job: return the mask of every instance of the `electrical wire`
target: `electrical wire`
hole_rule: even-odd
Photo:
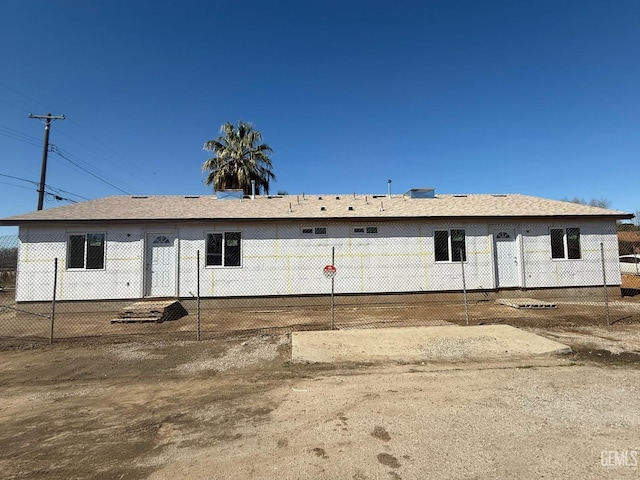
[[[25,98],[35,102],[51,111],[55,111],[55,109],[53,109],[37,99],[17,90],[7,85],[2,82],[0,82],[0,86],[1,86],[12,92],[17,94]]]
[[[36,138],[5,126],[0,124],[0,135],[20,141],[35,146],[42,146],[42,141]]]
[[[49,185],[45,184],[45,193],[50,194],[72,203],[78,203],[78,201],[74,199],[68,198],[63,197],[60,193],[66,194],[70,196],[76,197],[85,200],[90,200],[90,199],[74,193]],[[0,174],[0,176],[33,184],[36,188],[36,191],[38,191],[39,183],[28,179],[23,178],[5,174]],[[31,188],[9,183],[3,182],[4,184],[15,186],[20,188],[31,189]],[[52,190],[47,192],[47,189]]]
[[[84,167],[83,167],[76,162],[72,160],[67,156],[61,152],[59,148],[54,148],[50,151],[64,159],[68,162],[81,170],[87,174],[95,178],[101,182],[127,195],[131,195],[130,193],[108,181]]]
[[[57,192],[62,193],[76,197],[82,200],[89,201],[90,199],[86,197],[67,191],[66,190],[51,186],[52,185],[47,185],[45,186]]]
[[[47,191],[45,188],[45,194],[47,199],[49,200],[66,201],[72,204],[79,203],[76,200],[64,197],[53,192]],[[14,187],[21,188],[37,192],[39,190],[27,187],[20,185],[0,181],[0,184],[8,185]]]
[[[50,144],[50,151],[55,153],[55,150],[64,155],[69,159],[76,162],[79,166],[84,168],[105,178],[114,183],[116,183],[127,189],[133,189],[133,187],[125,182],[116,177],[108,172],[85,161],[77,155],[71,153],[65,150],[60,149],[57,145]]]
[[[10,182],[4,182],[0,181],[0,184],[2,184],[24,189],[33,190],[32,188],[21,185],[9,183]]]
[[[19,177],[6,174],[1,174],[0,172],[0,176],[13,179],[22,181],[26,182],[31,183],[37,186],[38,184],[38,183],[32,180],[27,179]]]
[[[50,106],[27,94],[0,81],[0,86],[12,92],[32,101],[37,103],[50,111],[57,111]],[[16,131],[12,136],[10,131],[3,134],[0,130],[0,134],[37,146],[42,145],[42,141]],[[106,148],[115,154],[120,155],[115,150],[79,124],[71,119],[65,118],[71,123],[83,130]],[[84,168],[78,165],[78,168],[97,178],[100,176],[88,171],[89,167],[99,171],[101,170],[87,164]],[[112,182],[117,182],[122,184],[128,188],[132,189],[132,187],[103,171],[102,176],[112,177]],[[57,130],[56,134],[60,134],[69,138],[90,151],[93,150],[67,135]],[[103,179],[99,179],[115,189],[128,194],[122,189]],[[63,153],[65,159],[70,162],[74,162],[68,158],[74,158],[74,156],[68,152]],[[140,173],[146,173],[133,164],[127,164],[127,166],[134,166]],[[78,157],[74,160],[78,163],[83,163]],[[100,155],[100,153],[94,151],[95,154]],[[109,159],[103,156],[107,161]]]
[[[79,141],[68,134],[58,129],[55,135],[62,135],[93,154],[102,158],[108,162],[113,162],[114,160],[96,149],[85,144]],[[120,161],[119,163],[124,163],[124,167],[128,170],[130,176],[135,176],[137,180],[147,185],[152,186],[148,180],[145,172],[134,163],[129,163]],[[79,157],[70,153],[65,151],[64,154],[75,160],[79,163],[84,164],[86,168],[91,168],[100,171],[105,176],[111,177],[113,181],[117,182],[129,189],[135,190],[135,188],[111,175],[103,170],[102,171],[98,168],[85,162]],[[93,137],[106,148],[120,157],[121,155],[82,127],[76,122],[72,121],[68,118],[65,118],[86,132]],[[137,170],[137,174],[132,171]]]

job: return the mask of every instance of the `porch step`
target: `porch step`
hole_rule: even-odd
[[[146,301],[136,302],[127,306],[118,314],[118,318],[111,320],[111,323],[146,323],[150,322],[161,323],[165,321],[176,320],[189,314],[179,301],[170,300],[165,301]]]
[[[530,298],[510,298],[508,299],[496,299],[495,301],[496,303],[518,309],[553,309],[558,308],[556,304]]]

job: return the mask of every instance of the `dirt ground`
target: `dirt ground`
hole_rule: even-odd
[[[538,310],[517,309],[482,299],[470,301],[466,309],[461,297],[455,301],[432,301],[420,303],[389,303],[393,296],[380,296],[379,303],[358,304],[356,297],[341,297],[337,298],[333,319],[334,326],[339,329],[408,326],[427,326],[447,322],[465,326],[468,317],[469,325],[479,325],[491,323],[504,323],[519,327],[573,327],[607,325],[607,318],[610,323],[640,324],[640,294],[640,290],[625,287],[626,296],[611,297],[607,306],[602,298],[546,299],[557,304],[559,308]],[[160,323],[112,323],[119,311],[100,310],[88,311],[92,302],[62,303],[57,305],[54,326],[54,339],[83,339],[91,337],[102,337],[110,341],[117,337],[146,338],[152,337],[167,340],[195,340],[199,330],[202,339],[211,339],[230,332],[278,331],[283,332],[308,329],[319,330],[331,328],[332,318],[329,298],[310,297],[308,305],[274,306],[266,304],[247,305],[246,299],[239,299],[220,308],[202,308],[199,325],[195,301],[181,300],[189,314],[177,320]],[[51,326],[50,318],[51,306],[46,304],[16,304],[9,293],[0,294],[0,343],[10,338],[49,338]],[[625,285],[634,285],[635,277],[625,281]]]
[[[557,478],[637,478],[640,447],[640,277],[624,278],[627,296],[610,301],[608,327],[604,302],[579,300],[547,310],[520,310],[483,301],[469,306],[470,324],[507,323],[572,346],[574,353],[567,356],[457,362],[429,359],[419,363],[310,365],[291,364],[288,329],[329,328],[329,309],[261,309],[203,313],[202,342],[196,342],[194,315],[161,324],[110,324],[111,315],[61,314],[56,320],[56,338],[73,339],[48,346],[49,319],[0,310],[0,466],[1,478],[108,479],[288,479]],[[335,317],[338,328],[369,328],[410,325],[466,324],[463,304],[338,306]]]
[[[85,342],[45,345],[41,342],[4,343],[0,351],[0,470],[2,478],[95,479],[384,479],[461,478],[638,478],[637,458],[640,444],[640,327],[635,323],[619,322],[611,326],[579,326],[539,328],[537,333],[573,346],[575,353],[560,357],[539,357],[483,362],[448,362],[431,359],[412,364],[360,365],[299,365],[290,363],[289,335],[238,336],[205,341]]]

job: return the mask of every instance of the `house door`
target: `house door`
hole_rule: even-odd
[[[516,242],[516,234],[514,229],[501,229],[494,231],[494,245],[496,268],[496,286],[500,288],[516,287],[520,286],[520,272],[518,259],[519,257]]]
[[[146,235],[145,288],[145,296],[152,297],[171,297],[176,295],[176,268],[175,237],[170,234],[161,234],[155,233]]]

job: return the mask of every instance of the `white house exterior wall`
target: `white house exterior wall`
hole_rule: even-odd
[[[80,300],[138,298],[142,295],[144,258],[143,253],[143,234],[140,228],[133,229],[116,227],[92,227],[85,228],[37,228],[21,227],[18,269],[16,284],[16,301],[37,301],[50,300],[53,292],[54,268],[54,259],[58,257],[57,300]],[[106,233],[105,260],[105,268],[101,270],[78,270],[68,269],[66,265],[67,239],[70,233]]]
[[[603,246],[605,255],[605,272],[608,285],[619,285],[621,281],[620,271],[617,258],[618,254],[618,243],[615,221],[598,221],[589,223],[578,223],[574,222],[560,223],[532,223],[520,225],[520,229],[523,233],[523,262],[525,266],[524,281],[524,288],[567,287],[594,285],[603,285],[602,265],[601,242]],[[577,260],[551,259],[550,238],[550,228],[571,228],[580,227],[582,259]]]
[[[459,262],[436,262],[434,256],[434,230],[465,229],[467,260],[464,265],[467,290],[496,289],[496,272],[493,234],[501,225],[481,222],[437,223],[426,221],[399,221],[358,223],[350,221],[329,223],[316,220],[309,225],[327,227],[327,235],[303,238],[301,228],[308,225],[296,222],[264,223],[248,222],[153,226],[149,225],[72,227],[21,227],[16,301],[45,301],[51,299],[53,291],[53,260],[59,258],[58,281],[56,295],[58,300],[132,299],[145,297],[145,238],[147,233],[170,233],[175,236],[176,265],[175,296],[190,297],[197,293],[197,255],[200,250],[200,294],[204,297],[323,294],[329,293],[330,281],[322,275],[322,268],[331,262],[334,248],[336,272],[335,293],[360,293],[462,290],[462,267]],[[516,231],[519,287],[528,288],[595,286],[602,284],[602,266],[600,244],[604,244],[608,285],[620,285],[615,220],[586,220],[581,222],[517,222],[507,225]],[[102,232],[106,233],[105,268],[101,270],[73,270],[66,267],[67,237],[74,232]],[[239,231],[242,235],[241,267],[205,267],[205,236],[207,232]],[[582,259],[577,260],[552,260],[549,231],[554,228],[580,227]],[[354,226],[376,226],[379,233],[371,235],[353,233]]]

